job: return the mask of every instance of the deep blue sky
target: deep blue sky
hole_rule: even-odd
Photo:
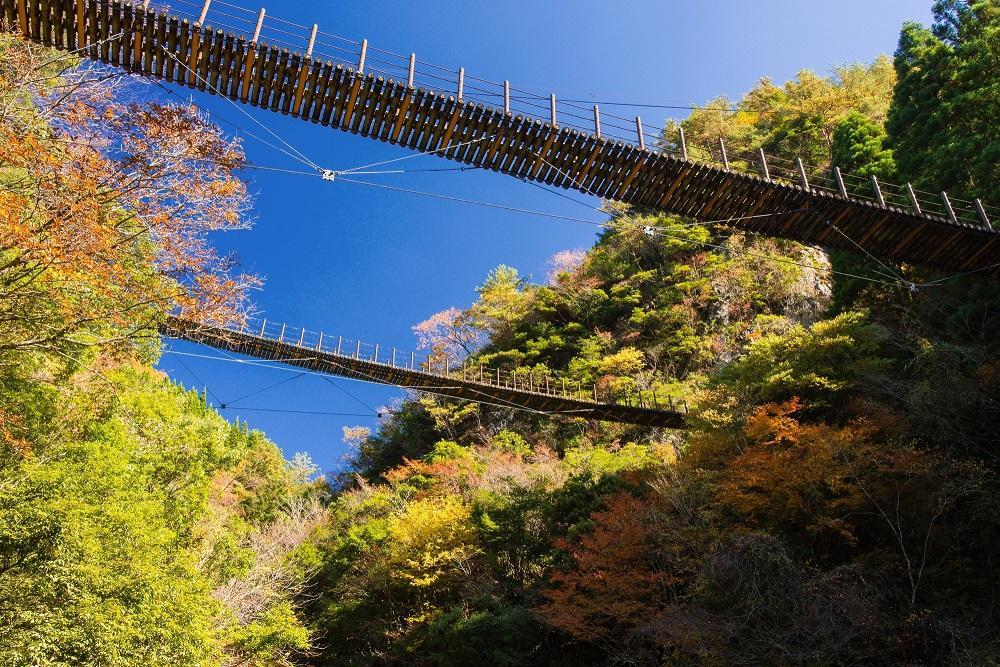
[[[417,52],[418,58],[490,80],[510,79],[513,85],[559,96],[663,104],[699,104],[721,93],[737,98],[764,75],[782,83],[803,67],[826,73],[836,64],[867,61],[894,50],[900,26],[906,18],[929,22],[930,0],[843,0],[835,4],[782,0],[694,2],[639,0],[611,3],[591,0],[494,3],[442,0],[434,2],[269,1],[268,14],[304,24],[319,23],[320,29],[401,53]],[[255,302],[267,318],[407,350],[416,345],[409,327],[432,313],[452,305],[467,306],[487,273],[502,262],[543,280],[547,259],[560,250],[587,247],[594,241],[596,228],[583,224],[538,218],[292,175],[252,171],[251,190],[256,193],[254,229],[221,237],[222,248],[238,251],[245,268],[267,279]],[[495,173],[450,172],[368,177],[390,184],[594,219],[599,215],[545,192]],[[342,426],[376,424],[372,418],[230,410],[224,412],[266,432],[288,454],[306,450],[324,470],[336,468],[343,457]],[[343,389],[373,407],[384,405],[403,395],[400,391],[335,378],[341,390],[319,377],[303,376],[235,404],[239,406],[277,410],[359,413],[369,412]],[[342,169],[405,155],[406,151],[330,129],[243,107],[323,167]],[[166,353],[159,366],[188,388],[207,385],[218,401],[229,401],[295,375],[289,372]],[[194,100],[217,117],[258,132],[250,120],[223,101],[195,91]],[[287,157],[247,137],[248,158],[257,164],[302,168]],[[400,163],[409,169],[451,166],[437,158],[423,157]],[[222,356],[213,350],[171,340],[172,349],[198,355]],[[672,112],[644,110],[644,121],[659,124]]]

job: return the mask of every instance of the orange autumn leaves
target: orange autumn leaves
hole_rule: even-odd
[[[35,71],[46,54],[31,54],[22,43],[7,40],[1,45],[5,61],[0,78],[0,98],[8,102],[0,118],[0,291],[0,345],[8,349],[42,347],[64,342],[83,344],[129,338],[142,331],[151,332],[159,313],[173,310],[188,318],[219,323],[239,319],[248,307],[247,292],[260,282],[253,276],[237,272],[232,258],[220,256],[209,240],[209,232],[243,228],[250,203],[244,184],[232,173],[244,161],[239,143],[229,140],[193,106],[119,103],[116,85],[91,71],[70,71],[42,90]]]
[[[849,558],[855,550],[883,549],[899,558],[902,575],[909,577],[913,597],[921,583],[919,565],[944,550],[939,529],[941,513],[952,511],[970,490],[949,487],[949,480],[971,477],[948,458],[898,441],[898,422],[886,415],[873,415],[840,425],[807,423],[796,418],[802,407],[798,399],[760,406],[745,422],[738,447],[729,439],[727,456],[687,457],[659,477],[608,497],[603,508],[591,515],[592,528],[579,537],[555,542],[567,560],[551,572],[541,613],[548,623],[575,638],[602,646],[618,645],[628,637],[662,625],[688,603],[698,603],[699,585],[706,575],[698,572],[725,535],[746,533],[780,535],[788,544],[811,553],[815,563],[835,564]],[[700,497],[696,511],[677,498]]]

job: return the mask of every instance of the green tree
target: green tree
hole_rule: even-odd
[[[994,0],[977,0],[969,3],[950,0],[937,2],[934,7],[935,23],[931,30],[912,22],[904,25],[894,60],[899,82],[894,92],[887,128],[900,175],[922,189],[932,192],[943,190],[965,197],[980,197],[993,202],[1000,202],[1000,131],[995,121],[1000,113],[1000,8]]]

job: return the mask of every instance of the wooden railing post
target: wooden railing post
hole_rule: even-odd
[[[872,174],[870,177],[876,199],[876,200],[881,208],[886,208],[886,202],[876,175]]]
[[[844,180],[840,168],[835,166],[833,169],[834,174],[838,187],[838,189],[842,197],[848,198],[848,194]]]
[[[305,54],[305,58],[311,58],[314,47],[318,29],[318,25],[313,23],[307,49]]]
[[[195,25],[195,26],[199,28],[203,25],[207,15],[212,0],[204,0],[204,2],[198,20]]]
[[[946,192],[942,190],[941,195],[945,209],[952,223],[958,224],[958,220],[952,205],[950,201]]]
[[[907,190],[914,212],[918,215],[922,215],[922,211],[914,190],[911,184],[907,182],[906,186]]]
[[[357,70],[358,74],[364,74],[364,69],[368,45],[367,38],[362,40]]]
[[[265,13],[265,8],[261,8],[259,12],[251,43],[254,46],[256,46],[259,40],[266,12]]]
[[[801,181],[802,182],[802,186],[807,192],[811,191],[807,175],[804,164],[801,158],[797,158],[797,164]]]
[[[984,207],[980,199],[976,198],[974,201],[978,213],[985,229],[991,230],[992,226],[986,212]]]
[[[762,173],[764,178],[767,182],[771,182],[771,178],[767,161],[763,148],[759,148],[759,157],[761,165]]]

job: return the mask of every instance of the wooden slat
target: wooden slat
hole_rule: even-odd
[[[528,177],[534,180],[542,167],[546,162],[553,143],[558,135],[558,129],[554,128],[550,126],[546,126],[547,137],[544,145],[541,149],[535,153],[535,159]]]
[[[996,245],[1000,235],[993,235],[988,241],[980,245],[979,249],[966,260],[963,264],[958,267],[961,271],[969,270],[976,262]]]
[[[335,69],[332,63],[328,61],[323,64],[321,74],[317,83],[317,89],[311,119],[313,123],[321,123],[328,108],[332,109],[332,99],[331,95],[335,94],[335,89],[332,83],[333,78],[335,74]]]
[[[26,38],[31,38],[31,25],[27,10],[27,0],[17,0],[18,4],[18,25],[20,28],[22,35]]]
[[[138,50],[136,58],[137,63],[141,61],[141,67],[143,72],[156,76],[153,64],[153,49],[155,45],[156,26],[157,18],[156,13],[151,10],[147,10],[142,13],[142,17],[141,36],[137,36],[137,42]]]
[[[283,48],[280,52],[279,58],[270,83],[270,111],[275,112],[281,108],[283,114],[284,112],[282,101],[286,83],[286,74],[288,69],[290,56],[289,50]]]
[[[401,132],[398,136],[398,141],[400,145],[409,145],[411,135],[414,127],[422,112],[422,107],[424,100],[428,93],[422,89],[418,89],[415,94],[409,107],[409,114],[402,126]]]
[[[262,108],[267,108],[270,103],[270,92],[279,54],[278,48],[261,45],[258,55],[258,64],[255,69],[251,99]]]
[[[222,80],[222,68],[223,48],[226,37],[224,32],[220,30],[213,31],[210,27],[206,29],[206,33],[211,35],[211,49],[207,48],[207,43],[205,50],[205,58],[202,64],[202,76],[210,86],[214,94],[221,90]]]
[[[42,43],[46,46],[52,46],[51,25],[51,15],[50,0],[40,0],[39,19],[39,26],[38,35]]]
[[[383,142],[387,141],[394,125],[395,115],[398,109],[403,94],[404,86],[398,82],[390,81],[386,87],[384,100],[378,114],[377,127],[373,129],[373,136]]]
[[[355,74],[350,94],[347,100],[344,112],[343,119],[338,121],[338,125],[344,129],[348,128],[353,115],[358,93],[360,89],[363,79],[363,75],[359,74]]]
[[[133,9],[130,2],[126,2],[121,5],[121,22],[118,28],[114,32],[121,35],[114,43],[120,47],[118,65],[127,71],[132,71],[132,60],[133,50],[131,39],[133,32],[132,20],[133,16]]]
[[[293,104],[295,100],[296,90],[298,86],[299,72],[302,65],[302,59],[298,52],[290,54],[283,78],[279,83],[279,87],[282,93],[280,104],[280,110],[282,115],[288,115],[291,113]]]
[[[567,146],[571,139],[571,133],[569,128],[561,127],[558,132],[549,152],[549,157],[543,167],[539,174],[539,181],[547,185],[553,185],[557,177],[559,177],[561,172],[560,164],[563,160],[563,157]]]
[[[359,134],[361,129],[366,122],[371,102],[371,97],[375,92],[375,87],[379,85],[373,73],[366,74],[358,96],[356,100],[354,117],[352,118],[349,129],[352,134]]]
[[[100,43],[98,52],[100,61],[106,63],[110,62],[111,45],[108,40],[110,23],[110,5],[106,2],[95,3],[97,6],[97,17],[95,22],[98,32],[96,41]]]
[[[397,114],[389,140],[392,143],[398,143],[400,138],[401,133],[407,117],[409,108],[412,104],[415,95],[415,91],[407,90],[405,96]]]
[[[305,118],[311,118],[311,111],[315,95],[316,88],[322,69],[323,65],[321,61],[316,61],[309,59],[307,66],[303,69],[308,70],[304,80],[305,82],[301,97],[301,102],[296,104],[293,110],[293,116]]]
[[[376,93],[380,92],[378,79],[373,71],[365,75],[365,79],[361,86],[361,90],[358,94],[358,99],[354,107],[354,118],[351,122],[351,134],[360,134],[362,129],[367,124],[373,102],[372,98]]]

